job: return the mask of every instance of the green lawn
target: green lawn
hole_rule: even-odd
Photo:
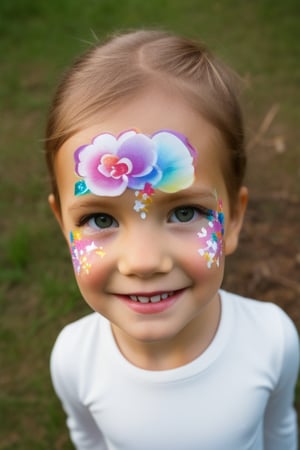
[[[101,38],[112,31],[142,27],[161,27],[202,39],[220,56],[234,66],[246,81],[245,107],[250,138],[255,134],[268,111],[276,104],[280,109],[272,125],[274,136],[284,136],[287,150],[282,157],[273,158],[272,175],[266,175],[267,188],[275,190],[284,170],[287,193],[292,196],[300,196],[299,179],[300,103],[299,84],[300,78],[299,31],[300,3],[296,0],[222,0],[152,0],[148,2],[141,0],[116,1],[112,0],[0,0],[0,146],[0,228],[0,306],[1,310],[0,345],[0,449],[40,450],[71,449],[60,406],[52,391],[48,367],[49,354],[57,333],[65,323],[90,311],[81,299],[74,282],[68,250],[47,206],[48,181],[43,158],[43,134],[47,109],[55,86],[64,68],[97,37]],[[253,150],[249,169],[255,172],[254,162],[262,160]],[[254,183],[254,176],[249,175],[250,183]]]

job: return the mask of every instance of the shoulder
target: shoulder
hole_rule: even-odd
[[[68,352],[73,350],[82,348],[82,343],[90,339],[96,333],[98,333],[101,317],[96,313],[92,313],[78,320],[67,325],[62,329],[57,338],[52,351],[62,350],[62,349]],[[79,342],[81,344],[78,346]]]
[[[296,328],[289,316],[277,305],[273,303],[253,299],[230,293],[225,291],[221,291],[222,302],[229,302],[235,313],[239,319],[264,330],[264,332],[273,334],[275,330],[279,331],[281,328],[282,333],[286,333],[297,338],[297,333]]]
[[[74,374],[78,374],[81,369],[84,365],[85,360],[90,357],[90,348],[96,349],[99,344],[100,336],[101,323],[103,319],[98,313],[93,313],[65,326],[59,334],[56,340],[51,353],[50,362],[51,373],[53,378],[59,378],[62,376],[73,378]]]
[[[292,320],[280,307],[273,303],[256,300],[221,291],[222,302],[228,302],[235,318],[235,327],[237,330],[237,339],[242,338],[243,344],[256,350],[256,354],[261,356],[277,367],[279,373],[287,366],[295,365],[295,370],[298,365],[299,357],[299,338],[297,330]]]

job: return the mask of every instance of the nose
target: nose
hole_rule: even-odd
[[[142,278],[148,278],[158,274],[165,274],[171,271],[173,267],[173,260],[170,249],[169,249],[166,241],[161,234],[144,229],[142,233],[136,233],[132,232],[124,237],[124,241],[120,243],[119,251],[118,270],[122,275],[131,276],[136,276]]]

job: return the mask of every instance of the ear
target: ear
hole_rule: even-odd
[[[51,193],[48,197],[48,202],[53,213],[63,232],[63,224],[60,206],[58,202],[53,193]]]
[[[248,190],[246,187],[242,187],[239,192],[235,207],[235,208],[228,221],[227,228],[225,232],[224,244],[225,250],[225,255],[232,254],[236,249],[238,245],[240,232],[241,230],[247,205],[248,201]]]

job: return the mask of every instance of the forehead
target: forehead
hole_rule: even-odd
[[[63,186],[67,183],[74,183],[75,178],[74,165],[74,153],[81,146],[90,144],[94,137],[102,133],[110,133],[117,136],[126,130],[134,128],[149,136],[163,129],[173,130],[185,136],[198,153],[196,168],[196,176],[201,173],[202,179],[216,175],[218,179],[222,176],[221,164],[222,156],[222,141],[219,133],[213,126],[197,113],[181,98],[164,92],[148,92],[134,100],[126,103],[114,111],[106,111],[91,119],[91,125],[78,132],[66,141],[59,150],[55,162],[55,170],[60,194]]]

